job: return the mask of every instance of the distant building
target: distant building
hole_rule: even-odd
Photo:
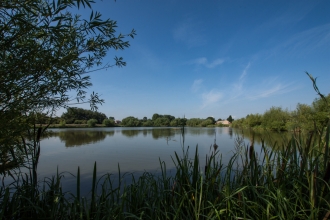
[[[227,125],[232,124],[227,120],[220,120],[222,121],[218,121],[214,124],[220,125],[219,124]]]
[[[115,122],[114,120],[115,124],[120,124],[122,122],[119,120],[115,120]]]

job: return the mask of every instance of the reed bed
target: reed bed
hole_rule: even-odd
[[[176,167],[175,175],[168,175],[165,163],[160,160],[160,174],[156,175],[148,172],[136,179],[133,174],[121,174],[118,166],[119,178],[114,179],[111,173],[97,178],[97,166],[95,162],[94,166],[92,188],[88,197],[82,197],[80,190],[80,171],[78,167],[76,175],[76,192],[63,192],[61,184],[63,175],[59,173],[55,176],[39,181],[37,175],[37,168],[40,149],[40,145],[36,144],[30,145],[25,142],[23,148],[27,157],[26,165],[28,172],[19,171],[7,173],[16,181],[8,185],[3,185],[0,190],[0,219],[153,219],[292,219],[330,219],[330,161],[329,144],[330,122],[323,131],[311,133],[305,139],[299,134],[293,134],[291,140],[281,147],[269,148],[262,144],[261,153],[257,154],[252,143],[246,145],[243,140],[236,139],[236,151],[227,164],[222,164],[221,153],[215,142],[210,153],[206,158],[206,165],[201,167],[200,159],[206,156],[200,157],[197,145],[190,158],[190,147],[183,147],[183,153],[181,157],[175,152],[172,159]],[[132,175],[132,182],[126,185],[124,180],[126,175]]]

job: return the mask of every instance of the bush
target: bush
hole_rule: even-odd
[[[103,123],[104,126],[109,127],[113,127],[114,125],[114,121],[109,119],[104,119],[102,123]]]
[[[66,121],[65,120],[61,120],[59,123],[60,127],[65,127],[66,123]]]
[[[76,120],[75,119],[74,124],[85,124],[88,122],[85,120]]]
[[[97,120],[95,119],[91,119],[87,121],[88,126],[91,127],[95,127],[95,126],[97,122]]]

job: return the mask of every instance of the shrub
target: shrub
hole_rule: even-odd
[[[103,125],[107,127],[111,127],[114,126],[114,121],[109,119],[104,119],[102,123],[103,123]]]
[[[88,122],[85,120],[76,120],[75,119],[74,124],[85,124]]]
[[[95,126],[97,122],[97,120],[95,119],[91,119],[87,121],[88,126],[91,127],[95,127]]]
[[[61,120],[59,123],[60,127],[65,127],[66,123],[66,121],[65,120]]]

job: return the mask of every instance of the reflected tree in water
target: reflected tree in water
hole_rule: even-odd
[[[173,129],[153,129],[152,132],[152,136],[154,139],[165,138],[171,138],[175,136],[175,130]]]
[[[114,136],[115,131],[94,131],[74,130],[64,130],[66,131],[54,132],[49,132],[44,135],[42,139],[50,137],[59,137],[62,142],[64,142],[66,147],[75,147],[90,144],[96,143],[102,141],[107,137],[105,136]]]
[[[138,136],[138,134],[142,131],[140,130],[123,130],[121,131],[122,135],[123,135],[127,137],[131,137]]]
[[[286,146],[290,140],[292,135],[290,132],[282,132],[262,131],[258,132],[251,129],[234,129],[234,131],[235,135],[240,136],[247,138],[260,145],[263,143],[266,146],[274,148],[277,148],[277,146]]]

